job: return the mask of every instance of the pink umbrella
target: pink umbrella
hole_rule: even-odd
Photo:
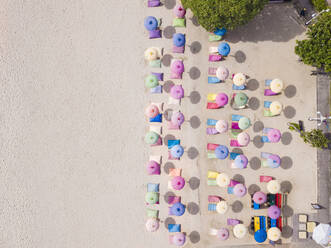
[[[171,122],[172,124],[180,126],[184,121],[185,119],[184,120],[184,116],[181,112],[177,112],[173,114],[171,118]]]
[[[226,105],[228,102],[228,96],[224,93],[221,93],[217,94],[215,101],[216,102],[218,106],[222,107]]]
[[[276,205],[273,205],[269,207],[268,210],[268,216],[272,219],[276,219],[280,217],[281,211]]]
[[[149,218],[146,223],[146,227],[147,231],[152,232],[154,232],[158,230],[159,226],[159,221],[157,219],[153,218]]]
[[[248,133],[244,132],[240,133],[237,137],[237,142],[238,140],[239,145],[243,146],[247,146],[248,145],[250,141],[250,137]]]
[[[274,143],[279,142],[279,141],[281,137],[281,132],[277,129],[270,129],[267,135],[269,140],[269,141]]]
[[[153,104],[150,105],[146,108],[145,115],[150,118],[154,118],[155,117],[159,114],[159,110],[157,106]]]
[[[178,190],[180,190],[185,186],[185,182],[184,178],[180,176],[178,176],[174,177],[171,181],[171,186],[172,184],[173,189]]]
[[[235,195],[239,197],[242,197],[246,195],[247,190],[245,186],[243,184],[239,183],[240,184],[236,184],[233,189],[234,196]]]
[[[253,196],[253,201],[258,204],[262,204],[266,202],[267,201],[267,197],[266,194],[260,191],[256,192],[255,192]]]
[[[179,99],[183,98],[184,94],[184,90],[181,85],[176,85],[172,86],[172,87],[170,91],[170,95],[174,98],[177,99]]]
[[[229,237],[229,230],[226,228],[222,228],[218,230],[217,235],[220,240],[224,240],[223,241],[228,239]]]
[[[171,65],[171,71],[175,73],[178,73],[179,74],[184,72],[184,65],[182,61],[178,60],[174,61]]]
[[[160,166],[156,161],[152,160],[150,161],[149,162],[147,166],[147,171],[149,175],[158,174],[160,174]]]
[[[184,17],[186,13],[186,11],[182,5],[178,4],[177,4],[174,9],[174,14],[179,18],[184,18]]]
[[[172,238],[172,241],[174,245],[179,246],[183,246],[186,240],[185,234],[183,233],[179,233],[175,234]]]

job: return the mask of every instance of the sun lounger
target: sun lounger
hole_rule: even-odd
[[[186,22],[185,18],[177,18],[177,17],[173,19],[173,26],[176,27],[186,27]]]
[[[155,29],[157,30],[153,30],[149,31],[149,39],[151,39],[162,38],[162,34],[160,29]]]
[[[210,77],[209,75],[208,79],[208,83],[211,84],[219,83],[222,81],[216,77]]]
[[[240,224],[240,221],[236,219],[228,218],[227,221],[227,225],[232,226],[236,226],[234,225]]]
[[[214,62],[221,61],[222,57],[221,55],[214,54],[210,54],[209,56],[209,60],[210,62]]]
[[[220,41],[222,38],[222,36],[213,34],[210,34],[209,37],[209,41],[212,42]]]
[[[148,7],[157,7],[161,5],[161,4],[160,0],[148,0]]]
[[[181,225],[179,224],[168,224],[168,231],[171,232],[181,232]]]
[[[179,47],[173,46],[172,52],[175,53],[184,53],[185,49],[185,46]]]
[[[208,202],[212,203],[216,203],[220,202],[221,198],[219,196],[213,195],[209,195],[208,198]]]

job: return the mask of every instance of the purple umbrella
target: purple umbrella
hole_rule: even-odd
[[[247,190],[245,186],[243,184],[239,183],[240,184],[236,184],[233,189],[234,196],[235,195],[239,197],[242,197],[246,195]]]
[[[215,101],[216,102],[218,106],[222,107],[226,105],[228,102],[228,96],[224,93],[221,93],[217,94]]]
[[[158,174],[160,174],[160,166],[156,161],[152,160],[150,161],[149,162],[147,166],[147,171],[149,175]]]
[[[223,159],[227,158],[229,151],[227,147],[223,145],[218,145],[220,146],[217,146],[215,150],[215,154],[216,158],[223,160]]]
[[[281,159],[280,158],[278,155],[272,154],[272,156],[271,154],[267,160],[268,165],[272,168],[276,168],[280,166]]]
[[[184,120],[184,116],[181,112],[177,112],[173,114],[171,118],[171,122],[172,124],[180,126],[184,121],[185,119]]]
[[[229,230],[226,228],[222,228],[218,230],[217,235],[220,240],[224,240],[223,241],[228,239],[229,237]]]
[[[186,12],[186,11],[182,5],[178,4],[177,4],[174,9],[174,11],[175,15],[179,18],[183,18],[185,16]]]
[[[171,71],[175,73],[183,73],[184,71],[184,65],[182,61],[181,60],[177,60],[172,63],[171,64]]]
[[[279,141],[281,137],[281,132],[277,129],[272,129],[270,130],[269,131],[267,135],[269,140],[269,141],[274,143],[279,142]]]
[[[180,176],[178,176],[174,177],[171,181],[171,186],[172,184],[173,189],[178,190],[180,190],[185,186],[185,182],[184,178]]]
[[[183,98],[184,94],[184,90],[181,85],[175,85],[170,89],[170,93],[171,97],[176,98],[174,99],[179,99]]]
[[[183,246],[185,244],[186,238],[185,234],[183,233],[178,233],[176,234],[172,237],[172,241],[174,245],[179,246]]]
[[[267,201],[267,197],[266,194],[260,191],[256,192],[255,192],[253,196],[253,201],[258,204],[262,204],[266,202]]]
[[[276,205],[273,205],[269,207],[268,210],[268,216],[272,219],[276,219],[280,217],[281,211]]]
[[[236,168],[243,169],[247,167],[248,161],[247,157],[244,155],[238,155],[235,159],[234,163],[236,167]]]

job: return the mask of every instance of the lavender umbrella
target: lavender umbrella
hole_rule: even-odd
[[[229,237],[229,230],[226,228],[222,228],[218,230],[217,235],[218,238],[223,241],[228,239]]]
[[[170,94],[173,98],[178,99],[179,99],[183,98],[184,94],[184,90],[181,85],[174,85],[170,90]]]
[[[237,142],[238,140],[239,145],[243,146],[247,146],[248,145],[250,141],[250,137],[248,133],[244,132],[240,133],[237,137]]]
[[[184,120],[184,116],[181,112],[177,112],[173,114],[171,118],[171,123],[175,124],[173,125],[177,125],[179,126],[183,123],[185,119]]]
[[[159,221],[157,219],[153,218],[149,218],[146,223],[146,227],[147,231],[152,232],[154,232],[158,230],[159,226]]]
[[[280,158],[278,155],[272,154],[272,156],[271,154],[267,160],[267,164],[272,168],[276,168],[280,166],[281,159]]]
[[[223,160],[226,158],[227,158],[229,151],[227,147],[223,145],[219,145],[217,148],[216,146],[215,153],[216,158]]]
[[[152,16],[149,16],[145,18],[144,23],[145,28],[149,31],[156,30],[158,26],[158,22],[156,18]]]
[[[182,216],[185,212],[185,207],[182,203],[178,202],[178,203],[173,204],[170,209],[171,213],[175,215],[176,216]]]
[[[234,196],[235,195],[239,197],[242,197],[246,195],[247,191],[246,187],[243,184],[239,183],[240,184],[236,184],[233,189]]]
[[[147,171],[149,175],[158,174],[160,174],[160,165],[155,161],[151,160],[151,162],[150,160],[147,166]]]
[[[280,217],[281,211],[276,205],[273,205],[269,207],[268,210],[268,216],[272,219],[278,219]]]
[[[185,234],[183,233],[178,233],[176,234],[172,237],[172,241],[174,245],[179,246],[183,246],[185,244],[186,238]]]
[[[267,135],[269,140],[269,141],[274,143],[279,142],[280,138],[281,138],[281,134],[279,130],[277,129],[273,129],[269,130],[269,131]]]
[[[222,107],[226,105],[228,102],[228,96],[224,93],[221,93],[217,94],[215,101],[216,102],[218,106]]]
[[[182,61],[181,60],[177,60],[172,63],[171,64],[171,71],[175,73],[183,73],[184,71],[184,65]]]
[[[177,33],[173,35],[173,45],[177,47],[183,47],[185,44],[185,35],[181,33]]]
[[[234,163],[236,167],[236,168],[243,169],[247,167],[248,161],[247,157],[244,155],[238,155],[235,159]]]
[[[171,186],[172,184],[173,189],[178,190],[180,190],[185,186],[185,182],[184,178],[180,176],[178,176],[174,177],[171,181]]]
[[[180,18],[184,18],[184,17],[186,13],[186,11],[182,5],[178,4],[177,4],[174,9],[174,13],[176,16],[176,17]]]
[[[170,150],[171,155],[175,158],[179,158],[183,155],[184,151],[183,147],[180,145],[177,145],[173,146]]]
[[[260,191],[256,192],[255,192],[253,196],[253,201],[257,204],[262,204],[266,202],[267,200],[267,198],[266,194]]]

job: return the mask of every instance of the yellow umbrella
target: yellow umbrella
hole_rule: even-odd
[[[267,186],[267,190],[272,194],[274,194],[279,193],[280,189],[280,183],[276,180],[272,180],[268,182]]]
[[[226,201],[219,201],[221,202],[217,203],[216,208],[216,210],[219,214],[223,214],[227,212],[226,211],[228,210],[228,203],[227,205]]]
[[[281,233],[280,229],[276,227],[273,227],[269,229],[267,233],[267,235],[268,239],[272,241],[276,241],[280,239],[281,235]]]
[[[273,92],[278,93],[280,93],[282,90],[284,86],[284,84],[282,80],[278,79],[273,79],[270,84],[270,88]]]
[[[221,173],[217,176],[216,181],[217,185],[220,187],[227,187],[229,185],[230,181],[230,179],[228,175],[224,173]]]
[[[282,109],[282,104],[278,101],[273,101],[270,106],[270,110],[273,115],[279,115],[281,113]]]
[[[219,174],[218,172],[212,171],[208,171],[207,176],[209,179],[216,179]]]
[[[246,82],[246,76],[242,73],[236,73],[233,78],[233,83],[237,86],[241,86],[245,84]]]
[[[157,49],[151,47],[151,48],[146,49],[144,55],[146,60],[151,61],[156,60],[158,57],[158,53]]]
[[[243,224],[238,224],[234,226],[233,231],[235,237],[239,239],[243,238],[246,235],[247,231],[247,227]]]

